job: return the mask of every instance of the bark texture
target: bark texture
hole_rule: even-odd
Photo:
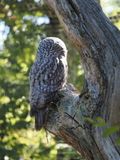
[[[74,88],[70,84],[62,91],[59,93],[63,96],[58,103],[56,109],[51,109],[49,116],[49,120],[47,124],[46,128],[55,135],[62,137],[67,143],[71,145],[79,152],[88,160],[120,160],[120,148],[114,144],[117,136],[117,135],[106,138],[103,138],[102,134],[104,129],[103,127],[94,127],[86,121],[86,117],[95,118],[99,116],[105,119],[106,123],[110,125],[115,125],[120,124],[120,32],[117,28],[112,25],[108,19],[104,14],[100,6],[93,0],[45,0],[46,4],[52,9],[54,10],[68,37],[68,38],[78,50],[80,54],[85,74],[86,87],[81,94],[76,92]]]

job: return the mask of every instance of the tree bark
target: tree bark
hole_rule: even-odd
[[[115,143],[116,138],[119,134],[119,133],[104,139],[102,135],[105,127],[96,127],[87,122],[85,118],[90,118],[94,119],[97,117],[101,117],[105,120],[108,125],[120,125],[120,33],[118,29],[110,23],[109,19],[104,15],[100,6],[93,0],[45,0],[47,5],[54,10],[68,37],[68,38],[78,50],[80,54],[83,68],[85,73],[85,78],[86,84],[84,89],[81,93],[77,93],[71,85],[67,85],[60,93],[62,97],[58,103],[56,104],[57,108],[52,108],[49,114],[49,118],[47,123],[46,128],[55,135],[62,137],[65,141],[67,143],[71,145],[88,160],[120,160],[120,149]]]

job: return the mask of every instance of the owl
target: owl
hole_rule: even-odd
[[[31,68],[29,76],[30,84],[30,97],[29,97],[31,109],[30,114],[35,117],[35,126],[36,130],[40,130],[44,125],[47,117],[46,116],[48,111],[51,104],[52,103],[56,102],[58,99],[58,92],[65,87],[67,80],[68,65],[67,64],[67,51],[66,47],[64,43],[61,39],[54,37],[47,37],[41,41],[39,45],[38,50],[35,61]]]

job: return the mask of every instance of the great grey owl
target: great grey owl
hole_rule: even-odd
[[[46,117],[46,113],[51,103],[56,101],[58,97],[58,91],[59,91],[64,88],[66,84],[67,76],[67,67],[68,69],[67,62],[67,50],[65,45],[63,41],[58,38],[54,37],[49,37],[42,40],[39,45],[37,55],[34,63],[31,68],[29,76],[30,82],[30,94],[31,116],[35,116],[35,126],[36,130],[40,130],[44,126]]]

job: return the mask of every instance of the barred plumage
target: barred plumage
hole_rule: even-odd
[[[37,54],[36,59],[30,71],[29,78],[30,76],[30,98],[31,112],[31,116],[35,116],[35,127],[38,131],[39,130],[44,126],[46,115],[47,109],[49,109],[49,106],[51,102],[55,102],[57,100],[58,96],[58,91],[59,91],[64,88],[67,78],[67,50],[65,45],[63,41],[58,38],[54,37],[49,37],[44,39],[40,42],[40,43]]]

